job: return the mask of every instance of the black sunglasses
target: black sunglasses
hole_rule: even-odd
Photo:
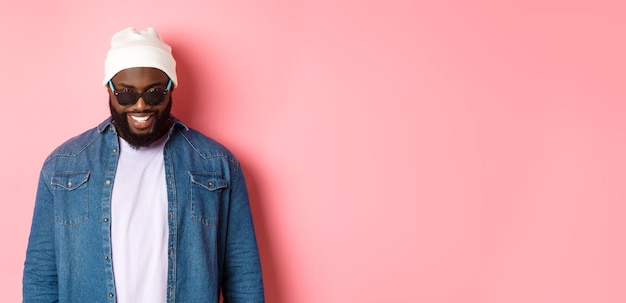
[[[163,103],[167,94],[170,89],[172,82],[170,78],[165,91],[157,89],[150,89],[147,91],[141,93],[129,91],[116,91],[111,80],[109,80],[109,84],[112,91],[116,97],[117,101],[121,106],[128,107],[133,105],[137,102],[140,97],[143,98],[145,103],[151,106],[155,106],[159,105]]]

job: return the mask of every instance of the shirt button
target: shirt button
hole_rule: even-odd
[[[108,218],[104,218],[103,220],[104,222],[108,222],[110,220]]]
[[[110,180],[106,180],[105,183],[106,184],[108,185],[112,182]]]
[[[107,256],[105,256],[104,259],[107,260],[110,258]]]
[[[113,298],[113,294],[111,293],[109,293],[108,296],[109,298]]]
[[[213,186],[213,182],[208,182],[208,186]]]
[[[117,149],[113,149],[112,152],[115,153],[117,152]]]
[[[70,180],[67,184],[68,187],[71,187],[72,186],[72,182]]]

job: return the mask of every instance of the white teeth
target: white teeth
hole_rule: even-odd
[[[142,116],[144,117],[136,116],[132,116],[131,114],[131,118],[138,122],[145,122],[151,117],[149,116]]]

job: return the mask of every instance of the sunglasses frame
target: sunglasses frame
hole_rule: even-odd
[[[115,90],[112,80],[109,80],[109,85],[112,91],[116,97],[118,104],[125,107],[129,107],[134,105],[138,102],[139,98],[143,98],[145,103],[151,106],[157,106],[161,104],[165,101],[165,97],[170,90],[173,80],[169,79],[166,90],[162,91],[158,90],[151,91],[149,90],[141,93],[129,91],[119,91]],[[120,102],[120,95],[125,96],[133,96],[134,101],[129,103],[124,103]],[[159,102],[151,102],[152,96],[160,96],[161,92],[163,97]],[[128,97],[122,97],[123,99]],[[144,97],[148,97],[147,99]]]

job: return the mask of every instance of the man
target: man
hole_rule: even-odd
[[[105,77],[103,83],[108,89],[111,116],[96,127],[62,144],[45,160],[40,176],[23,277],[23,302],[115,302],[119,303],[154,302],[219,302],[220,291],[226,302],[264,302],[261,268],[243,173],[238,162],[226,148],[185,125],[170,115],[173,91],[178,83],[171,47],[164,43],[152,27],[139,31],[129,28],[114,34],[105,63]]]

